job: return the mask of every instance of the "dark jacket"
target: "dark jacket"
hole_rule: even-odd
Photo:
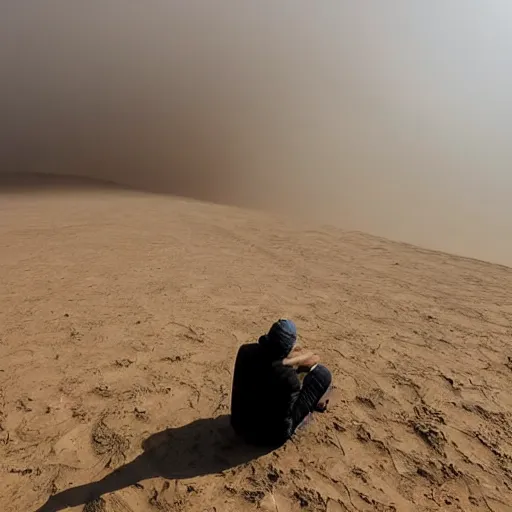
[[[291,414],[295,402],[300,392],[301,384],[296,371],[292,368],[283,365],[281,358],[276,359],[276,355],[271,353],[260,343],[242,345],[238,352],[235,365],[232,390],[231,409],[231,423],[235,431],[248,442],[252,444],[266,446],[277,446],[283,444],[293,433]]]

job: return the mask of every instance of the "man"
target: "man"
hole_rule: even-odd
[[[324,411],[327,404],[325,396],[330,387],[332,378],[328,369],[319,364],[319,357],[309,352],[295,350],[291,355],[297,340],[296,325],[291,321],[282,319],[273,324],[268,334],[260,337],[258,343],[247,344],[240,347],[236,360],[233,379],[231,409],[231,423],[235,431],[249,443],[262,446],[279,446],[285,443],[308,416],[314,411]],[[306,373],[302,383],[298,375],[302,373]]]

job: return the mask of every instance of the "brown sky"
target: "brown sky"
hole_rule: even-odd
[[[346,227],[512,265],[512,92],[512,7],[507,0],[457,0],[321,1],[246,2],[234,1],[130,1],[8,0],[3,3],[0,24],[0,169],[12,171],[34,171],[79,174],[204,198],[284,210]]]

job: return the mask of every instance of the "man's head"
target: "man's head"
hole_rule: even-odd
[[[267,349],[273,358],[278,359],[283,359],[287,357],[293,349],[297,340],[297,330],[293,321],[284,319],[281,319],[274,323],[266,336],[264,336],[260,339],[260,343]]]

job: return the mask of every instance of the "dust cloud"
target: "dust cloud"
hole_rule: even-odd
[[[111,0],[72,2],[66,0],[4,1],[0,21],[0,167],[1,171],[70,174],[99,178],[155,191],[273,210],[465,255],[512,264],[511,144],[512,92],[512,8],[507,0],[438,0],[342,1],[338,0],[269,2],[153,0],[149,2]]]

